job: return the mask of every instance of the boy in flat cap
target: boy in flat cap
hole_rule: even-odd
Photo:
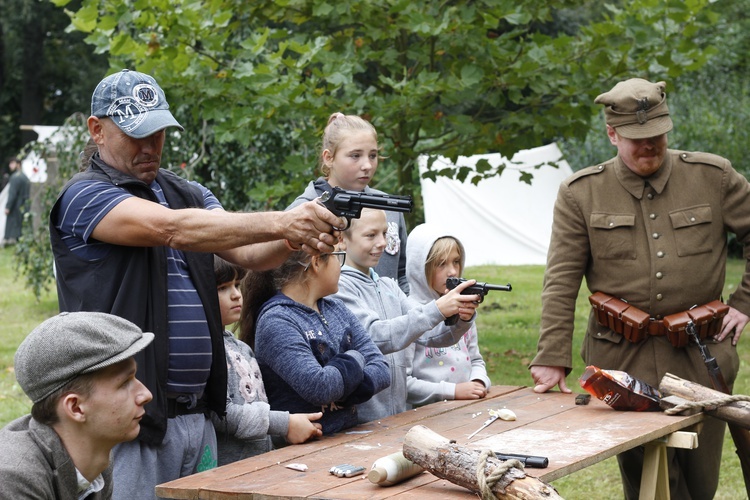
[[[591,293],[601,292],[626,301],[633,310],[646,313],[642,329],[629,330],[600,325],[592,309],[581,353],[586,364],[606,369],[622,370],[656,387],[667,372],[709,387],[711,383],[698,348],[667,332],[663,317],[722,299],[727,251],[727,231],[733,231],[744,246],[750,242],[750,184],[725,158],[706,153],[678,151],[667,148],[667,134],[673,127],[666,101],[665,84],[635,78],[620,83],[594,100],[604,106],[607,133],[612,145],[617,148],[617,156],[603,163],[580,170],[561,184],[556,202],[543,291],[541,328],[537,354],[530,368],[537,392],[544,392],[558,385],[562,392],[570,393],[564,378],[572,369],[572,340],[576,299],[583,276]],[[699,437],[700,445],[697,450],[668,450],[671,498],[713,499],[718,482],[725,423],[716,419],[706,419]],[[736,347],[750,314],[750,274],[746,270],[741,283],[728,301],[728,313],[708,323],[710,353],[715,356],[730,387],[740,367]],[[626,499],[638,498],[644,450],[638,448],[618,455]]]
[[[50,214],[49,227],[55,266],[60,311],[99,311],[118,315],[155,334],[155,340],[138,358],[139,376],[155,398],[147,407],[138,438],[114,448],[115,500],[154,499],[156,485],[217,466],[217,444],[211,413],[223,418],[226,411],[227,375],[221,319],[213,270],[214,254],[247,269],[265,270],[283,263],[295,248],[313,254],[333,251],[343,221],[314,200],[287,212],[229,213],[206,187],[161,168],[160,161],[168,130],[183,129],[171,113],[164,92],[152,76],[126,69],[103,78],[93,92],[88,127],[97,148],[84,171],[75,175],[64,187]]]
[[[152,400],[151,392],[135,378],[136,364],[133,356],[144,349],[154,338],[153,333],[143,332],[133,324],[116,316],[93,312],[62,313],[47,320],[34,329],[20,345],[15,355],[15,372],[18,383],[33,403],[31,413],[12,422],[0,430],[0,498],[47,500],[58,499],[111,499],[113,488],[110,453],[115,444],[135,439],[138,434],[145,404]]]

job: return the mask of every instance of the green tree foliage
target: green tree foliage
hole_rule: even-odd
[[[22,132],[19,125],[60,125],[73,113],[86,111],[89,106],[92,89],[101,78],[107,67],[106,55],[93,53],[93,48],[83,42],[84,34],[76,31],[65,31],[71,19],[61,10],[48,1],[32,0],[0,0],[0,117],[0,169],[7,172],[6,157],[18,154],[23,145],[36,138],[35,132]],[[72,0],[71,7],[80,8],[80,0]]]
[[[285,0],[245,2],[237,0],[83,0],[80,8],[69,12],[74,28],[89,33],[87,41],[109,55],[112,68],[131,67],[156,75],[193,137],[179,149],[188,171],[271,207],[283,206],[312,177],[321,131],[332,111],[355,113],[369,118],[376,126],[387,161],[378,180],[382,189],[413,195],[419,154],[441,154],[448,157],[496,151],[507,155],[563,137],[585,137],[592,114],[592,97],[624,75],[673,77],[702,65],[712,51],[697,35],[714,21],[707,0],[641,0],[607,3],[591,1],[553,0],[539,1],[493,0],[468,2],[391,0]],[[501,173],[484,164],[479,171],[430,171],[426,175],[472,176],[474,181]],[[53,0],[64,7],[68,0]]]
[[[669,147],[683,150],[712,152],[730,159],[734,167],[746,176],[750,176],[750,167],[743,159],[750,157],[750,130],[745,125],[750,117],[750,81],[747,77],[750,65],[750,38],[746,34],[750,32],[750,0],[731,2],[721,0],[715,3],[712,8],[716,20],[709,29],[693,35],[700,46],[708,40],[720,51],[698,70],[675,76],[657,73],[653,75],[654,81],[666,79],[669,105],[675,128],[669,133]],[[607,138],[601,109],[585,138],[567,138],[561,141],[567,158],[574,170],[588,166],[612,157],[617,152]]]
[[[65,184],[82,166],[82,154],[89,138],[86,122],[87,115],[76,113],[67,119],[56,134],[61,139],[55,143],[50,139],[44,142],[31,142],[22,149],[22,157],[33,150],[39,157],[44,159],[47,165],[47,180],[44,186],[39,192],[39,199],[33,204],[29,214],[24,218],[24,230],[22,235],[14,249],[16,272],[24,275],[27,287],[33,291],[38,301],[44,291],[48,291],[53,282],[53,257],[50,245],[48,221],[49,214],[59,192]]]
[[[374,186],[397,194],[414,194],[419,185],[418,156],[439,154],[455,160],[458,156],[497,151],[510,158],[516,151],[567,137],[584,139],[594,112],[593,97],[623,77],[672,78],[700,67],[714,51],[704,33],[716,20],[710,0],[642,0],[601,2],[590,0],[481,0],[471,1],[353,0],[341,3],[330,0],[84,0],[51,0],[70,16],[72,30],[82,31],[97,53],[107,54],[112,72],[126,67],[153,74],[165,89],[173,110],[187,131],[170,137],[162,165],[207,184],[230,210],[284,208],[316,174],[322,130],[333,111],[365,116],[376,126],[384,157]],[[475,181],[503,173],[484,163],[476,171],[427,168],[426,177],[448,176]]]

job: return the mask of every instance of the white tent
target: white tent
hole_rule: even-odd
[[[565,161],[559,161],[562,155],[556,143],[541,147],[520,151],[509,161],[498,154],[475,155],[470,157],[460,157],[455,166],[474,167],[478,160],[486,159],[494,168],[504,162],[506,167],[500,176],[482,180],[476,186],[470,182],[471,175],[463,182],[439,176],[436,181],[422,178],[421,183],[426,222],[441,224],[455,234],[466,247],[466,266],[494,264],[501,265],[545,264],[551,231],[553,208],[560,183],[573,172]],[[452,165],[448,159],[440,157],[433,163],[432,170],[438,170]],[[520,180],[520,172],[530,172],[533,176],[531,186]],[[420,172],[426,171],[427,157],[419,157]],[[548,164],[556,161],[557,168]]]

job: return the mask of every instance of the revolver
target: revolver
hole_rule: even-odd
[[[503,285],[495,285],[482,282],[478,282],[466,288],[460,293],[463,295],[479,295],[479,302],[481,303],[488,292],[492,290],[499,291],[505,291],[510,292],[512,288],[511,284]],[[448,277],[446,281],[446,287],[451,290],[467,280],[463,278],[452,277]],[[455,325],[458,320],[458,315],[453,315],[445,320],[445,325],[450,326]]]
[[[343,230],[348,229],[351,223],[351,219],[360,217],[363,208],[372,208],[400,212],[411,212],[413,208],[413,202],[411,196],[397,196],[385,194],[366,193],[362,192],[345,190],[338,187],[332,187],[331,191],[324,192],[320,197],[321,204],[338,217],[344,217],[347,221],[346,227],[339,229]]]

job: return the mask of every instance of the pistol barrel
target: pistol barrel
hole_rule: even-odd
[[[383,195],[371,194],[361,194],[358,200],[362,207],[386,210],[400,212],[411,212],[413,208],[413,200],[407,196],[398,196],[382,194]]]
[[[508,291],[508,292],[512,291],[512,287],[510,283],[506,285],[500,285],[486,284],[486,283],[482,285],[487,289],[489,290],[502,291]]]

